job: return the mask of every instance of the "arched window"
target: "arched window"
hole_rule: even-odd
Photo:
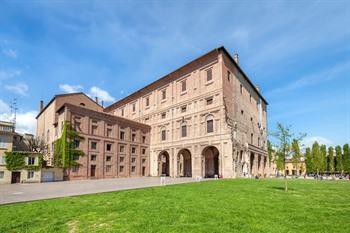
[[[160,132],[161,134],[161,140],[164,141],[166,140],[166,129],[163,125],[163,128],[162,126]]]
[[[214,131],[214,117],[212,115],[208,115],[206,118],[206,129],[207,133],[213,133]]]

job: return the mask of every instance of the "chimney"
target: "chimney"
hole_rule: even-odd
[[[256,90],[259,92],[260,92],[260,88],[257,84],[256,86]]]
[[[239,58],[237,53],[235,53],[233,57],[234,61],[239,65]]]
[[[99,103],[98,97],[95,97],[95,101],[98,105]]]
[[[42,100],[40,100],[40,104],[39,107],[40,111],[42,111],[44,107],[44,101]]]

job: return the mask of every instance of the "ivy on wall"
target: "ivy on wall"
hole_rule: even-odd
[[[43,155],[38,153],[39,154],[34,154],[26,152],[5,152],[5,161],[7,170],[11,171],[18,170],[26,169],[27,170],[39,170],[43,165]],[[26,157],[27,159],[29,157],[35,157],[39,160],[37,165],[27,165],[25,161]]]

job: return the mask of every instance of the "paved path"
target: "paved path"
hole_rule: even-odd
[[[4,204],[11,203],[28,201],[46,199],[87,194],[106,192],[122,190],[134,189],[157,186],[160,186],[160,177],[142,177],[140,178],[124,178],[106,179],[92,180],[70,181],[43,183],[0,185],[0,204]],[[194,178],[166,178],[168,184],[174,184],[194,182]]]

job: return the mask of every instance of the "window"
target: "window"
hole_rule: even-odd
[[[79,155],[73,155],[73,160],[79,160]]]
[[[106,165],[106,172],[111,172],[112,170],[112,165]]]
[[[74,146],[73,144],[74,149],[79,148],[80,144],[80,141],[76,139],[74,141]]]
[[[208,82],[212,80],[212,69],[209,69],[206,71],[207,81]]]
[[[110,156],[106,156],[106,161],[109,162],[110,162],[112,157]]]
[[[166,89],[162,90],[162,100],[165,100],[166,98]]]
[[[142,143],[146,143],[146,136],[142,136]]]
[[[78,172],[79,170],[79,166],[73,166],[72,171],[73,172]]]
[[[260,146],[260,137],[258,137],[258,146]]]
[[[34,171],[28,171],[27,176],[28,179],[30,179],[34,178]]]
[[[243,92],[243,87],[241,83],[240,85],[240,93],[242,96]]]
[[[253,119],[253,118],[251,117],[250,119],[252,123]]]
[[[134,166],[132,166],[131,171],[134,173],[136,171],[136,167]]]
[[[213,97],[209,97],[211,98],[206,99],[206,104],[209,105],[213,103]]]
[[[121,111],[121,116],[124,116],[124,108],[122,108]]]
[[[230,71],[227,71],[227,79],[230,83],[231,75]]]
[[[112,128],[107,128],[107,137],[112,137]]]
[[[125,152],[125,146],[124,145],[120,145],[120,150],[118,150],[122,153]]]
[[[146,159],[142,159],[142,164],[145,164],[146,163]]]
[[[85,106],[85,104],[84,103],[80,103],[81,106]]]
[[[81,131],[81,118],[79,117],[75,117],[74,122],[74,129],[77,131]]]
[[[131,163],[135,163],[136,162],[136,158],[132,158],[131,161]]]
[[[91,142],[90,148],[93,150],[96,150],[97,148],[97,142]]]
[[[136,134],[134,132],[132,135],[132,141],[135,142],[136,140]]]
[[[132,111],[135,112],[136,110],[136,104],[134,102],[132,106]]]
[[[206,121],[207,133],[212,133],[214,130],[214,125],[213,116],[209,115],[211,116],[208,116]]]
[[[250,93],[250,99],[249,100],[251,104],[252,101],[252,97]]]
[[[91,155],[91,161],[96,161],[97,157],[96,155]]]
[[[166,118],[166,113],[165,112],[161,114],[161,118],[164,119]]]
[[[245,114],[244,113],[244,110],[241,110],[241,115]]]
[[[253,144],[253,133],[251,133],[251,144]]]
[[[163,128],[161,131],[161,137],[162,141],[165,141],[166,139],[166,130]]]
[[[186,137],[187,135],[187,126],[186,125],[182,125],[181,130],[181,135],[182,137]]]
[[[34,165],[35,163],[35,157],[28,157],[28,165]]]
[[[186,91],[186,80],[185,80],[181,82],[181,91],[184,92]]]
[[[5,139],[0,137],[0,148],[5,148],[6,149],[7,148],[7,144],[5,140]]]
[[[112,149],[112,144],[106,144],[106,151],[111,151]]]
[[[51,131],[47,130],[47,142],[51,141],[50,140],[50,132]]]
[[[122,173],[124,172],[124,166],[120,166],[119,168],[119,172]]]
[[[149,97],[147,97],[146,100],[146,106],[149,106]]]
[[[182,105],[181,110],[182,113],[186,112],[187,108],[187,106],[183,106]]]
[[[91,131],[93,135],[97,135],[97,129],[98,129],[97,125],[92,125],[92,131]]]
[[[131,147],[131,153],[134,154],[136,153],[136,147]]]
[[[120,157],[119,161],[120,159],[120,163],[124,162],[124,157]]]
[[[5,161],[4,156],[0,156],[0,165],[5,165]]]
[[[125,132],[124,131],[120,131],[120,139],[123,140],[125,139]]]
[[[146,149],[144,147],[142,150],[142,155],[145,155],[146,153]]]
[[[4,171],[0,171],[0,179],[3,179],[4,177]]]

